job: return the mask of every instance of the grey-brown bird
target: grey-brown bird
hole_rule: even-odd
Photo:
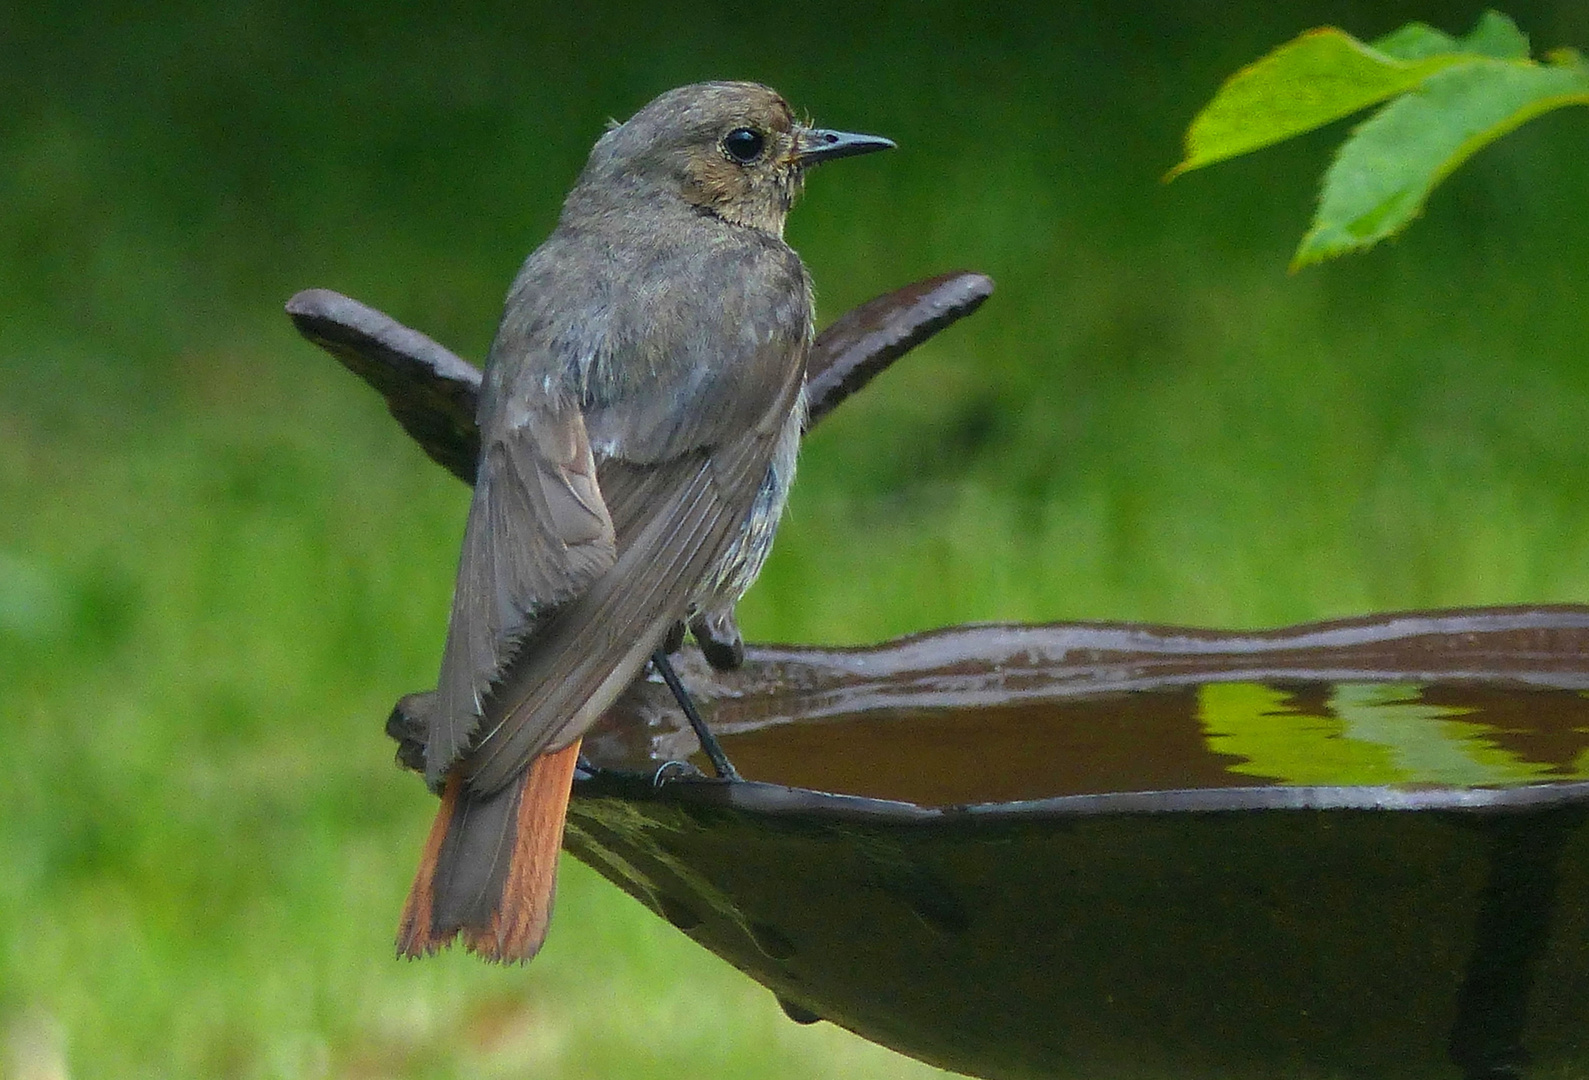
[[[443,794],[401,922],[399,953],[430,953],[461,935],[466,947],[493,960],[526,960],[539,950],[549,922],[565,813],[581,738],[680,621],[723,622],[762,567],[789,489],[803,420],[805,363],[812,336],[812,294],[805,266],[783,239],[784,222],[810,165],[889,147],[889,139],[806,127],[772,89],[748,82],[714,82],[669,90],[599,138],[548,240],[528,258],[511,289],[489,357],[478,417],[482,444],[437,690],[428,705],[427,780]]]

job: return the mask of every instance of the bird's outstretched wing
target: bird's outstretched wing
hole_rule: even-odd
[[[584,592],[616,563],[615,527],[603,498],[583,416],[576,407],[542,408],[504,417],[486,436],[463,544],[426,756],[427,780],[436,788],[478,734],[484,701],[522,642],[537,636],[542,624],[560,608]]]

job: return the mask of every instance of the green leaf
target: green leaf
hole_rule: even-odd
[[[1457,39],[1446,33],[1421,22],[1412,22],[1370,43],[1369,47],[1394,58],[1407,61],[1419,60],[1434,56],[1460,52],[1461,47]]]
[[[1404,60],[1370,47],[1338,29],[1324,28],[1304,33],[1229,78],[1209,104],[1194,119],[1185,138],[1185,158],[1167,175],[1169,180],[1182,173],[1267,146],[1347,116],[1413,88],[1433,74],[1455,64],[1472,61],[1472,57],[1454,51]],[[1418,45],[1409,37],[1395,46],[1415,52],[1431,43]],[[1455,39],[1444,38],[1454,48]]]
[[[1432,188],[1475,152],[1538,114],[1569,104],[1589,104],[1589,69],[1579,60],[1568,58],[1550,66],[1511,60],[1481,60],[1430,75],[1420,90],[1397,99],[1358,127],[1341,148],[1327,173],[1315,221],[1293,258],[1293,270],[1345,252],[1369,246],[1403,229],[1421,210]]]
[[[1410,61],[1446,54],[1468,54],[1497,59],[1527,60],[1529,56],[1529,40],[1510,18],[1491,9],[1482,15],[1472,31],[1459,40],[1444,32],[1420,22],[1410,23],[1370,43],[1370,48],[1398,59]]]
[[[1165,178],[1264,147],[1383,102],[1389,102],[1354,131],[1338,151],[1326,177],[1316,218],[1293,258],[1292,269],[1370,245],[1403,229],[1421,210],[1434,186],[1480,148],[1539,114],[1569,104],[1589,104],[1589,65],[1572,49],[1555,50],[1544,65],[1531,61],[1529,40],[1508,16],[1487,10],[1468,34],[1459,39],[1420,22],[1409,24],[1367,45],[1333,27],[1306,32],[1231,77],[1193,121],[1186,135],[1185,158]]]
[[[1502,60],[1528,61],[1530,55],[1530,44],[1527,35],[1522,32],[1511,19],[1503,14],[1490,10],[1483,14],[1473,30],[1461,40],[1462,51]]]

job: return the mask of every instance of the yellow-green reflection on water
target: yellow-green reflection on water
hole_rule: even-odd
[[[1491,717],[1482,707],[1429,700],[1424,686],[1412,683],[1337,683],[1321,688],[1233,682],[1204,684],[1199,690],[1198,716],[1211,750],[1245,759],[1228,770],[1293,785],[1343,785],[1434,784],[1458,786],[1490,786],[1589,778],[1589,744],[1565,762],[1530,754],[1513,717]],[[1575,724],[1569,731],[1589,735],[1589,729]]]

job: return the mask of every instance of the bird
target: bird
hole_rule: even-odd
[[[759,83],[719,81],[670,89],[599,136],[547,240],[528,257],[510,288],[488,357],[478,412],[481,446],[436,690],[426,700],[425,779],[442,799],[401,918],[397,946],[401,956],[428,955],[457,941],[489,961],[526,961],[540,951],[551,916],[558,853],[582,734],[636,678],[676,625],[733,627],[733,606],[756,578],[767,555],[792,482],[803,421],[806,358],[813,338],[812,284],[804,263],[784,239],[784,223],[810,168],[821,162],[893,148],[888,138],[812,127],[775,91]]]

